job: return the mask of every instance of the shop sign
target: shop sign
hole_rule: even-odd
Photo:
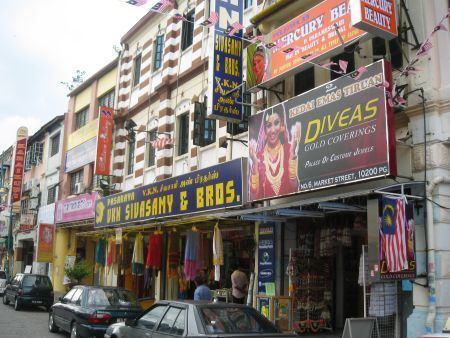
[[[249,147],[251,162],[249,166],[249,200],[253,201],[341,185],[380,177],[384,177],[396,174],[395,139],[393,124],[393,110],[387,104],[383,85],[391,84],[391,65],[381,60],[369,66],[354,79],[356,72],[323,85],[303,94],[285,101],[249,118]]]
[[[66,152],[65,168],[65,172],[67,173],[82,167],[87,164],[91,163],[95,161],[97,138],[93,138],[89,140]]]
[[[22,222],[19,226],[19,230],[17,231],[25,233],[29,232],[34,229],[34,224],[22,224]]]
[[[54,224],[47,224],[43,223],[39,225],[37,256],[37,262],[53,262],[53,248],[54,228]]]
[[[325,59],[337,54],[341,50],[343,44],[347,45],[366,34],[366,32],[353,27],[350,18],[349,0],[339,1],[324,1],[281,26],[267,35],[263,46],[250,45],[247,49],[247,84],[249,88],[262,84],[267,87],[294,73],[298,72],[312,65],[307,61],[316,62],[320,59]],[[339,35],[335,30],[338,25]]]
[[[94,217],[94,209],[95,201],[98,197],[97,193],[88,193],[56,202],[55,219],[56,223],[63,223],[73,221],[88,219]]]
[[[110,175],[111,153],[111,146],[113,127],[113,109],[108,107],[100,107],[99,112],[98,134],[97,143],[95,166],[94,174],[101,175]]]
[[[350,0],[351,16],[351,22],[353,26],[369,33],[375,36],[378,36],[385,39],[392,39],[398,36],[397,26],[395,0]]]
[[[209,59],[209,66],[208,70],[210,89],[207,95],[208,99],[207,117],[237,122],[242,120],[242,104],[237,102],[241,97],[242,73],[243,51],[242,34],[242,30],[237,30],[235,34],[231,36],[228,35],[226,30],[234,24],[243,22],[243,1],[213,0],[211,3],[211,12],[217,12],[219,19],[215,29],[211,29],[213,36],[212,40],[213,44]],[[232,94],[224,95],[233,90]]]
[[[274,231],[275,229],[273,225],[261,224],[259,228],[258,253],[258,293],[263,294],[267,294],[267,287],[275,282],[275,264],[274,266],[275,258],[275,238]]]
[[[12,186],[11,203],[19,202],[21,198],[23,175],[26,153],[27,138],[23,138],[16,141],[16,145],[14,167],[13,173]]]
[[[112,226],[122,225],[127,223],[147,221],[153,219],[183,215],[232,207],[242,206],[245,200],[243,182],[244,158],[231,161],[175,177],[117,194],[105,197],[96,201],[95,214],[95,227]]]
[[[85,125],[79,129],[78,129],[69,135],[67,141],[66,151],[67,151],[74,148],[79,145],[95,137],[96,137],[98,129],[98,120],[96,119],[89,122]]]
[[[34,229],[35,225],[35,214],[21,214],[20,219],[19,232],[28,232]]]

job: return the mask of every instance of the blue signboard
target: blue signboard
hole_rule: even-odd
[[[266,285],[268,283],[275,283],[275,237],[274,233],[275,229],[274,225],[261,224],[259,228],[258,253],[258,293],[263,294],[267,294]]]
[[[212,33],[213,49],[209,59],[209,86],[210,90],[208,94],[208,117],[227,120],[233,122],[237,122],[242,120],[242,114],[241,95],[243,51],[243,47],[242,38],[243,32],[240,28],[243,21],[243,0],[211,0],[211,12],[217,12],[219,20]]]
[[[245,199],[243,195],[244,191],[243,186],[243,158],[231,161],[175,177],[117,194],[105,197],[96,201],[95,214],[95,227],[116,226],[136,222],[140,222],[155,219],[231,207],[242,206]]]

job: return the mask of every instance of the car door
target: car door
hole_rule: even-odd
[[[157,304],[154,306],[140,317],[138,318],[133,326],[126,326],[124,329],[126,337],[147,338],[153,337],[152,336],[153,331],[157,326],[162,318],[168,307],[167,305],[163,304]]]
[[[11,282],[11,287],[9,291],[9,295],[8,300],[9,298],[10,302],[14,302],[20,286],[21,280],[22,282],[23,275],[17,275],[13,280],[12,284]]]
[[[12,297],[13,289],[13,285],[15,284],[18,277],[17,274],[16,276],[12,278],[10,282],[7,286],[5,290],[5,294],[4,297],[9,301],[11,301]]]
[[[182,307],[171,306],[165,313],[157,328],[153,333],[151,337],[154,338],[167,338],[171,337],[175,338],[184,336],[186,331],[186,320],[187,316],[186,313],[186,309]]]
[[[66,331],[70,331],[70,320],[69,322],[67,307],[72,297],[75,293],[77,290],[77,288],[73,288],[65,295],[64,295],[62,299],[53,306],[53,316],[55,324],[59,327]]]

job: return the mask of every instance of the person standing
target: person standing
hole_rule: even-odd
[[[206,300],[211,301],[212,297],[211,292],[209,288],[206,284],[206,280],[204,276],[200,274],[198,274],[194,279],[195,285],[196,283],[196,288],[194,292],[194,300]]]
[[[231,277],[232,287],[232,293],[233,303],[241,304],[245,304],[248,288],[248,280],[246,274],[238,268],[232,273]]]

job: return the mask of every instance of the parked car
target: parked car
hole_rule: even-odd
[[[2,296],[4,295],[5,287],[6,289],[7,280],[5,271],[0,271],[0,296]]]
[[[3,298],[3,304],[13,303],[16,311],[20,310],[21,307],[26,305],[31,306],[44,306],[48,310],[49,310],[54,300],[53,286],[50,279],[47,275],[18,273],[6,286]]]
[[[56,332],[61,329],[70,333],[72,337],[103,337],[108,326],[114,323],[123,321],[137,317],[143,311],[135,294],[131,291],[123,288],[95,286],[86,286],[80,285],[72,288],[66,295],[62,297],[51,307],[49,315],[48,327],[50,332]]]
[[[294,334],[282,334],[277,327],[253,308],[245,305],[226,303],[198,301],[159,301],[137,318],[133,320],[128,320],[124,323],[117,323],[110,326],[106,331],[105,338],[146,337],[158,338],[179,336],[188,337],[251,337],[298,337]]]

